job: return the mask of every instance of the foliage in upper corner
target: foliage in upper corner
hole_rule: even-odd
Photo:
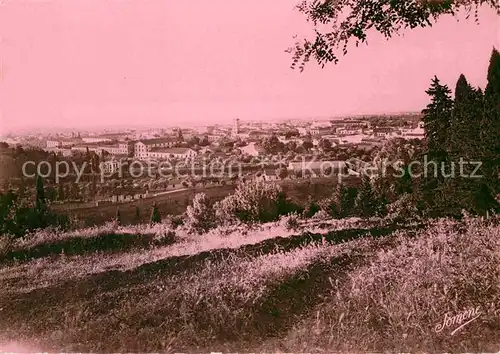
[[[339,0],[305,0],[296,6],[298,10],[306,16],[308,22],[313,23],[315,34],[314,40],[304,39],[286,50],[292,54],[292,68],[299,68],[302,72],[311,58],[323,67],[328,63],[332,62],[336,64],[339,60],[337,52],[341,47],[344,56],[347,52],[348,43],[353,40],[357,46],[367,40],[368,30],[374,29],[386,37],[390,38],[405,28],[429,27],[443,15],[456,15],[460,9],[465,9],[467,19],[473,12],[476,23],[478,20],[478,8],[484,4],[496,10],[500,15],[500,3],[496,0]]]

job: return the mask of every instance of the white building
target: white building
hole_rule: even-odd
[[[328,135],[332,133],[332,128],[328,127],[311,127],[309,131],[311,135],[315,136],[319,136]]]
[[[80,142],[81,142],[81,140],[71,139],[58,139],[54,140],[47,140],[46,143],[46,147],[49,148],[57,148],[68,147],[76,144]]]
[[[424,122],[419,122],[418,127],[416,128],[407,130],[403,132],[402,137],[406,139],[424,139],[425,135]]]
[[[105,161],[100,164],[101,171],[108,174],[112,174],[120,170],[121,162],[117,160],[113,159],[111,160]]]
[[[146,152],[141,154],[141,157],[147,159],[169,159],[173,158],[182,159],[192,158],[196,156],[197,152],[192,149],[188,148],[153,148]]]
[[[402,135],[400,131],[392,129],[393,128],[374,128],[373,131],[372,136],[376,138],[383,138],[387,139],[400,136]]]
[[[352,135],[361,134],[363,131],[363,129],[358,127],[346,126],[347,127],[343,127],[337,128],[336,132],[339,134],[344,135]]]
[[[100,137],[83,137],[82,140],[83,142],[88,143],[96,143],[107,142],[111,142],[111,139]]]
[[[57,140],[47,140],[46,145],[47,148],[58,148],[60,146],[60,142]]]
[[[81,144],[73,146],[72,149],[74,151],[86,152],[88,148],[89,152],[94,152],[97,154],[102,155],[103,152],[106,152],[112,155],[119,155],[130,156],[133,152],[134,144],[131,140],[126,142],[121,142],[117,144],[111,145],[96,144],[96,143]]]
[[[157,139],[143,139],[135,142],[133,152],[134,150],[134,156],[140,158],[145,158],[149,157],[148,152],[155,148],[171,148],[180,141],[178,139],[172,138],[159,138]]]

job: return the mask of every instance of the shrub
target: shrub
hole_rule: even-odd
[[[288,170],[285,168],[281,168],[283,167],[276,169],[276,176],[277,176],[281,179],[286,179],[284,178],[288,177]]]
[[[399,199],[392,203],[387,206],[388,214],[389,218],[397,220],[402,220],[411,219],[415,218],[419,216],[419,211],[417,206],[417,202],[413,194],[403,194]]]
[[[331,218],[330,214],[326,211],[322,209],[320,210],[312,216],[312,219],[315,220],[322,221],[327,220]]]
[[[216,217],[214,209],[212,204],[209,199],[205,193],[199,193],[195,195],[193,200],[193,204],[188,206],[186,212],[186,225],[190,231],[200,233],[205,232],[212,228],[216,226]]]
[[[311,198],[309,198],[308,202],[304,211],[304,216],[308,218],[312,217],[313,216],[319,211],[321,210],[320,206]]]
[[[0,258],[4,257],[11,249],[12,245],[12,238],[7,235],[0,235]]]
[[[37,206],[31,205],[27,201],[21,200],[14,192],[10,191],[4,194],[0,192],[0,234],[6,234],[17,237],[21,237],[33,230],[49,227],[57,227],[65,229],[69,226],[69,220],[67,216],[63,215],[58,215],[51,211],[43,203],[41,198],[38,202]]]
[[[284,228],[288,231],[292,230],[295,231],[299,229],[299,215],[296,213],[292,213],[287,215],[281,216],[280,221],[281,226],[286,227]]]
[[[176,233],[168,225],[164,224],[156,224],[154,227],[155,235],[153,240],[153,244],[156,246],[161,246],[173,244],[176,241],[177,237]]]
[[[357,194],[355,206],[357,214],[363,217],[369,217],[374,216],[377,212],[377,203],[376,199],[375,194],[372,188],[371,183],[368,177],[363,178],[363,184],[359,191],[358,196]]]
[[[268,184],[260,182],[249,182],[238,185],[234,194],[228,196],[214,206],[217,217],[221,222],[233,222],[238,220],[247,223],[276,221],[280,214],[280,210],[285,209],[283,205],[285,196],[281,192],[281,187],[275,184]]]

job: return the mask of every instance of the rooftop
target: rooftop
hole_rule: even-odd
[[[165,138],[147,139],[141,139],[137,141],[140,142],[146,145],[150,145],[166,143],[176,142],[180,141],[176,138],[168,137],[170,138]]]
[[[153,152],[169,153],[174,154],[184,154],[190,151],[195,151],[189,148],[184,148],[180,147],[182,148],[154,148],[150,151]]]

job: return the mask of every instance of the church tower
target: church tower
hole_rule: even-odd
[[[233,123],[232,134],[233,136],[237,136],[240,132],[240,122],[239,118],[234,118]]]

